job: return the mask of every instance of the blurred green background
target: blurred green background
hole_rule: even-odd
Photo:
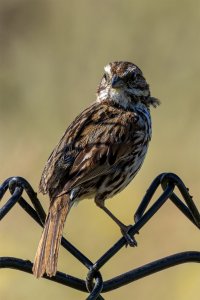
[[[200,161],[199,157],[200,143],[200,104],[199,99],[200,57],[200,0],[187,1],[181,0],[172,1],[148,0],[134,1],[104,0],[98,1],[26,0],[0,0],[0,136],[1,140],[0,155],[0,182],[10,176],[18,175],[26,178],[36,190],[44,164],[54,146],[74,117],[95,99],[96,88],[103,72],[103,66],[113,60],[128,60],[137,64],[143,71],[151,87],[152,95],[159,98],[163,105],[152,111],[153,125],[153,137],[144,166],[132,184],[118,196],[107,202],[108,207],[126,224],[133,222],[133,214],[148,186],[155,176],[162,172],[169,171],[177,173],[189,187],[199,208]],[[199,250],[199,233],[173,205],[168,202],[140,233],[137,239],[139,246],[135,249],[125,248],[113,258],[102,270],[103,279],[108,279],[143,264],[178,251]],[[200,287],[199,283],[200,271],[198,264],[186,264],[148,277],[105,295],[105,299],[138,299],[147,300],[167,299],[195,300],[199,299]],[[120,236],[118,228],[92,201],[84,201],[71,211],[65,227],[65,235],[76,246],[94,261],[108,249]],[[5,300],[16,299],[85,299],[87,294],[44,280],[36,280],[32,276],[16,271],[6,269],[0,271],[0,298]],[[32,260],[42,231],[17,205],[1,223],[0,234],[0,256],[14,256]],[[87,271],[68,253],[61,250],[59,264],[59,269],[73,275],[85,278]],[[40,195],[41,200],[47,208],[49,199]]]

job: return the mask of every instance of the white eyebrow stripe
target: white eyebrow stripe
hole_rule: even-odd
[[[109,64],[105,66],[104,69],[107,74],[111,75],[111,68],[110,64]]]
[[[128,69],[124,72],[123,77],[125,77],[129,74],[135,71],[136,69],[136,67],[134,66],[130,66],[132,67],[128,67]]]
[[[127,72],[134,72],[132,71],[136,70],[136,66],[130,66],[132,67],[128,67]]]

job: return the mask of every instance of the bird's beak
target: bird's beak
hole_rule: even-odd
[[[116,75],[114,75],[112,79],[112,80],[111,84],[112,88],[119,88],[123,86],[124,84],[123,79]]]

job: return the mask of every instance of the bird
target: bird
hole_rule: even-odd
[[[94,199],[96,205],[116,222],[129,245],[133,247],[137,245],[135,238],[130,236],[128,232],[131,227],[122,223],[105,205],[105,200],[112,197],[124,189],[133,179],[141,167],[145,158],[152,133],[152,126],[150,108],[159,106],[160,100],[151,96],[150,89],[139,67],[128,61],[114,61],[105,66],[103,75],[97,88],[96,99],[91,105],[78,115],[67,129],[59,142],[54,149],[46,163],[40,180],[39,191],[50,196],[50,204],[43,231],[36,253],[33,266],[33,273],[38,279],[45,274],[50,277],[55,276],[57,271],[58,255],[65,221],[73,205],[84,199]]]

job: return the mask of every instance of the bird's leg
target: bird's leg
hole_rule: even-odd
[[[134,237],[131,237],[128,232],[129,230],[129,229],[133,226],[129,225],[128,226],[124,224],[116,217],[112,214],[110,210],[106,207],[105,206],[104,200],[100,199],[96,197],[95,200],[96,205],[100,208],[109,216],[110,216],[115,223],[119,226],[122,233],[126,240],[128,245],[132,247],[138,246],[137,245],[137,243]]]

